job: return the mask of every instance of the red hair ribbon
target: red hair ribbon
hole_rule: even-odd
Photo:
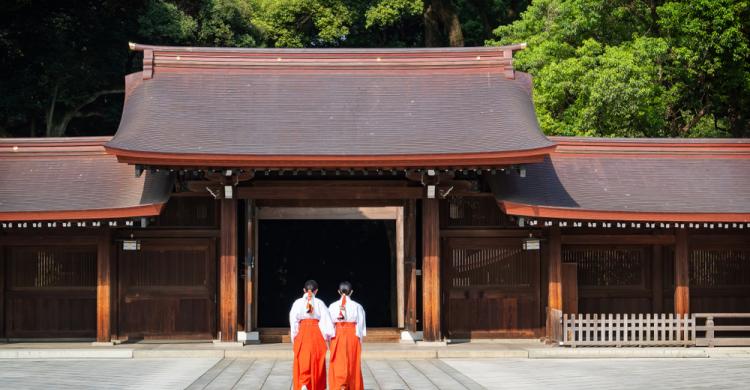
[[[307,313],[312,314],[313,312],[313,307],[312,300],[313,296],[312,291],[308,291],[307,294],[307,303],[306,305]]]
[[[342,297],[342,301],[340,307],[340,309],[337,320],[342,321],[347,317],[345,317],[346,309],[345,304],[346,306],[346,298],[347,298],[346,294],[343,294]]]

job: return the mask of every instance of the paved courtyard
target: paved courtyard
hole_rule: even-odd
[[[369,360],[364,362],[365,388],[370,389],[440,389],[450,390],[473,389],[641,389],[746,389],[750,380],[750,359],[608,359],[596,360],[574,359],[555,360],[511,359],[414,359],[410,360]],[[185,389],[289,389],[291,384],[291,361],[264,359],[166,358],[158,359],[31,360],[27,359],[14,359],[0,360],[0,388],[15,389]]]

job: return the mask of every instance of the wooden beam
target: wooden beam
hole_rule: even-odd
[[[382,179],[366,180],[351,180],[348,179],[344,180],[266,180],[268,181],[259,180],[253,181],[249,187],[257,188],[260,187],[302,187],[323,188],[340,187],[344,188],[357,187],[364,187],[368,188],[377,187],[407,187],[413,185],[409,181],[397,179],[395,180]]]
[[[110,342],[112,338],[112,294],[114,290],[114,285],[112,277],[111,254],[111,230],[105,229],[101,235],[97,244],[97,325],[97,342]]]
[[[260,208],[267,207],[376,207],[399,206],[403,205],[403,200],[397,200],[393,199],[389,200],[282,200],[267,200],[259,199],[255,201],[256,207]]]
[[[0,246],[8,245],[21,246],[37,246],[41,244],[53,246],[93,246],[98,244],[100,237],[96,235],[90,230],[84,233],[88,235],[78,235],[78,232],[70,231],[66,236],[40,234],[36,235],[16,235],[0,236]]]
[[[445,229],[441,230],[440,235],[443,238],[463,237],[470,238],[481,238],[485,237],[494,238],[507,238],[520,237],[524,238],[533,237],[541,237],[541,232],[537,230],[507,229],[508,228],[485,229],[478,229],[472,228],[468,229],[462,228],[455,228],[451,229]]]
[[[595,244],[607,245],[611,244],[628,245],[672,245],[675,241],[674,235],[668,234],[659,234],[655,235],[643,234],[604,234],[600,235],[596,234],[579,234],[575,235],[563,235],[560,242],[564,245],[588,245]]]
[[[265,220],[329,220],[397,220],[402,208],[394,205],[393,207],[329,207],[325,208],[311,207],[282,207],[262,208],[258,210],[258,219]]]
[[[421,199],[426,191],[423,187],[387,186],[305,186],[291,185],[285,186],[268,186],[236,187],[237,197],[244,199],[287,199],[291,200],[300,199],[308,200],[343,199],[371,200],[386,199]]]
[[[422,205],[422,252],[423,256],[422,271],[423,299],[423,337],[425,341],[441,341],[440,306],[441,306],[440,275],[439,199],[424,199]]]
[[[552,322],[555,317],[550,314],[552,310],[563,310],[562,281],[562,265],[561,258],[562,246],[560,229],[554,226],[549,229],[548,246],[548,287],[547,322],[546,326],[547,330],[547,336],[550,338],[554,337],[554,329],[557,325]]]
[[[686,229],[676,229],[675,236],[675,248],[674,252],[675,256],[675,286],[674,305],[675,313],[684,315],[690,313],[689,306],[690,297],[689,290],[689,256],[688,235]]]
[[[237,213],[237,200],[231,199],[222,199],[220,203],[221,207],[220,238],[219,283],[219,324],[220,340],[227,342],[236,341],[237,337],[238,278],[237,237],[237,224],[238,220]]]
[[[127,239],[140,238],[144,239],[155,238],[219,238],[220,234],[220,229],[170,229],[154,228],[152,229],[117,229],[114,234],[116,239]]]
[[[413,332],[417,332],[417,279],[416,275],[417,265],[416,252],[417,246],[416,229],[416,200],[409,200],[404,202],[404,253],[405,257],[404,261],[405,285],[405,330]]]

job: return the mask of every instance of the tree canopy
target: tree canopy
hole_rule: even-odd
[[[750,136],[747,117],[750,112],[750,9],[747,1],[727,0],[652,1],[632,0],[535,0],[517,21],[497,28],[494,32],[497,38],[487,43],[500,44],[523,41],[528,42],[528,49],[517,54],[516,68],[531,73],[535,78],[535,103],[542,128],[550,134],[636,137],[703,137]]]
[[[516,68],[531,73],[535,82],[534,96],[541,126],[549,134],[617,136],[750,136],[748,116],[750,93],[749,9],[747,0],[700,0],[678,1],[638,0],[533,0],[435,0],[127,0],[40,1],[8,0],[0,17],[0,67],[4,74],[0,82],[0,136],[48,136],[112,134],[116,129],[122,105],[123,76],[140,68],[138,54],[127,50],[127,41],[171,45],[254,47],[397,47],[490,45],[527,42],[529,48],[516,54]]]

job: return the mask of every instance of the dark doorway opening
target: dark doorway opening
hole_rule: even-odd
[[[395,220],[262,220],[259,224],[258,250],[259,280],[258,318],[260,327],[289,327],[288,313],[293,301],[302,296],[304,281],[314,278],[320,285],[318,297],[328,304],[338,299],[337,288],[342,279],[350,281],[354,287],[353,299],[361,303],[367,311],[367,327],[395,327],[396,312],[395,285]]]

